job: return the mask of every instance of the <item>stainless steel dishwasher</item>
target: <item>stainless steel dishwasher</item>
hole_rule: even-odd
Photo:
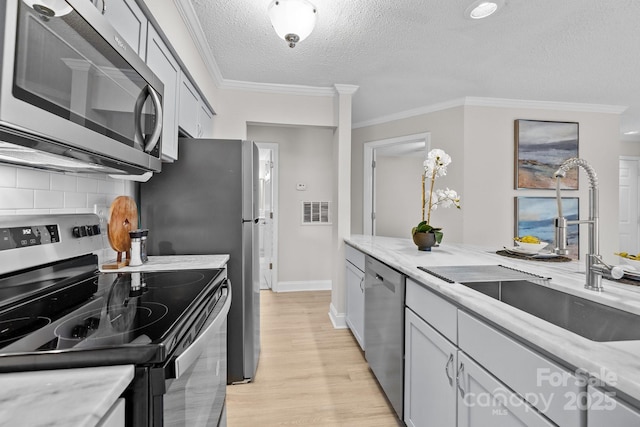
[[[404,340],[405,276],[370,256],[366,256],[365,261],[365,357],[370,367],[399,418],[403,419],[403,364]]]

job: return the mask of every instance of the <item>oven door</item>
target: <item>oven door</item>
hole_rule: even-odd
[[[175,378],[165,380],[166,391],[163,397],[163,416],[164,426],[188,426],[192,427],[205,426],[226,426],[225,398],[226,394],[227,315],[231,304],[231,285],[226,279],[226,286],[223,290],[223,295],[219,300],[207,321],[194,341],[176,358],[171,363],[170,370]]]
[[[86,155],[93,154],[135,165],[147,170],[160,170],[160,150],[163,85],[160,81],[92,4],[86,0],[58,0],[56,10],[36,5],[29,7],[26,0],[3,0],[0,10],[0,23],[4,35],[0,48],[2,52],[2,67],[0,91],[0,122],[4,127],[17,131],[23,131],[55,142],[49,146],[34,147],[60,155],[57,144],[79,149]]]

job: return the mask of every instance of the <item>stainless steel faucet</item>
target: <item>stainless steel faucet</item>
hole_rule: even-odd
[[[599,218],[598,179],[595,171],[591,165],[581,158],[570,158],[564,162],[554,174],[556,181],[556,197],[558,209],[558,216],[555,220],[555,247],[554,252],[561,255],[567,255],[567,226],[577,224],[588,224],[588,252],[586,256],[586,281],[585,288],[599,292],[603,291],[602,280],[602,274],[610,274],[613,278],[618,279],[622,277],[625,272],[619,267],[613,267],[604,262],[599,252],[599,228],[598,224]],[[587,173],[589,180],[589,218],[585,220],[567,220],[562,213],[562,204],[560,190],[560,180],[565,177],[567,172],[574,167],[580,167]]]

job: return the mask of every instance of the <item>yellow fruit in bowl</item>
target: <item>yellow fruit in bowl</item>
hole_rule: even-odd
[[[530,235],[525,235],[527,236],[513,238],[515,241],[523,243],[532,243],[536,244],[540,243],[540,239],[534,236]]]

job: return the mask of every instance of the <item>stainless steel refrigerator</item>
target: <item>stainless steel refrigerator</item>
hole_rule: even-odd
[[[232,284],[232,302],[228,319],[228,383],[241,382],[254,379],[260,351],[259,251],[258,230],[258,176],[259,166],[258,147],[251,141],[180,138],[179,143],[179,156],[176,162],[163,164],[161,173],[155,175],[147,182],[140,185],[140,220],[142,228],[148,228],[147,251],[149,255],[229,254],[228,276]]]

